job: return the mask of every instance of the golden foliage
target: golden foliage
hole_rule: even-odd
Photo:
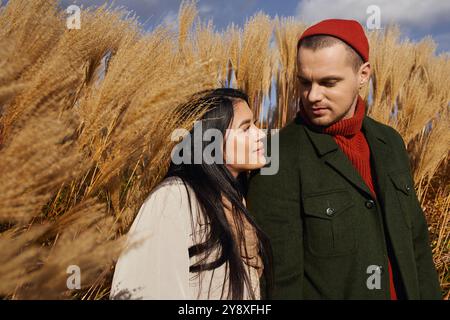
[[[108,297],[113,265],[122,247],[123,238],[144,199],[165,174],[174,142],[169,138],[176,128],[190,129],[205,108],[182,108],[195,92],[219,86],[239,87],[249,94],[252,109],[265,127],[281,128],[295,116],[298,104],[296,76],[296,39],[306,26],[292,18],[271,18],[261,13],[249,18],[242,30],[232,24],[222,32],[215,31],[213,23],[198,20],[196,1],[184,1],[180,7],[177,30],[164,24],[145,34],[134,18],[127,17],[126,12],[106,7],[82,9],[81,30],[68,30],[65,25],[65,14],[53,0],[10,0],[6,6],[0,7],[0,198],[0,295],[10,299],[49,298],[99,299]],[[395,128],[402,134],[410,154],[416,187],[429,223],[435,261],[447,299],[450,291],[449,204],[450,200],[449,143],[450,60],[448,55],[435,56],[433,40],[426,39],[419,43],[399,42],[399,29],[389,28],[384,32],[371,32],[369,36],[371,45],[372,83],[361,92],[370,106],[369,112],[372,117]],[[68,290],[67,285],[67,267],[78,265],[82,273],[81,290]],[[276,102],[276,107],[264,109],[264,101]]]

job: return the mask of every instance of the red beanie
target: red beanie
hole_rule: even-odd
[[[365,63],[369,60],[369,45],[368,40],[362,27],[358,22],[354,20],[332,19],[324,20],[312,26],[305,30],[299,39],[297,47],[299,47],[301,40],[307,37],[315,35],[329,35],[338,38],[343,41],[355,50],[362,58]]]

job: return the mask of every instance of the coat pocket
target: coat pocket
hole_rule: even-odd
[[[420,206],[415,198],[415,194],[414,185],[408,171],[403,171],[399,172],[393,172],[389,174],[391,180],[396,190],[396,195],[402,211],[402,215],[408,228],[412,228],[412,212],[417,209],[417,206]]]
[[[355,251],[356,247],[355,233],[354,226],[355,224],[353,211],[351,209],[354,205],[352,198],[347,190],[335,190],[331,191],[305,195],[303,200],[305,236],[306,248],[313,254],[319,256],[336,256],[349,254]]]

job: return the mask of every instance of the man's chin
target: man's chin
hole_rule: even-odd
[[[316,126],[326,127],[332,124],[333,123],[332,119],[330,119],[327,117],[310,117],[310,119],[309,119],[312,124]]]

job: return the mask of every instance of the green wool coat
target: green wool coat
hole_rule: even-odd
[[[315,132],[306,127],[298,117],[279,132],[279,172],[274,175],[262,175],[258,173],[251,178],[247,198],[250,213],[271,241],[274,261],[274,282],[273,299],[390,299],[387,244],[385,240],[390,238],[392,250],[404,289],[405,299],[441,299],[441,292],[429,242],[427,223],[415,193],[408,157],[402,138],[395,130],[366,116],[362,128],[370,148],[374,182],[377,192],[377,198],[373,199],[369,189],[351,163],[330,135]]]

